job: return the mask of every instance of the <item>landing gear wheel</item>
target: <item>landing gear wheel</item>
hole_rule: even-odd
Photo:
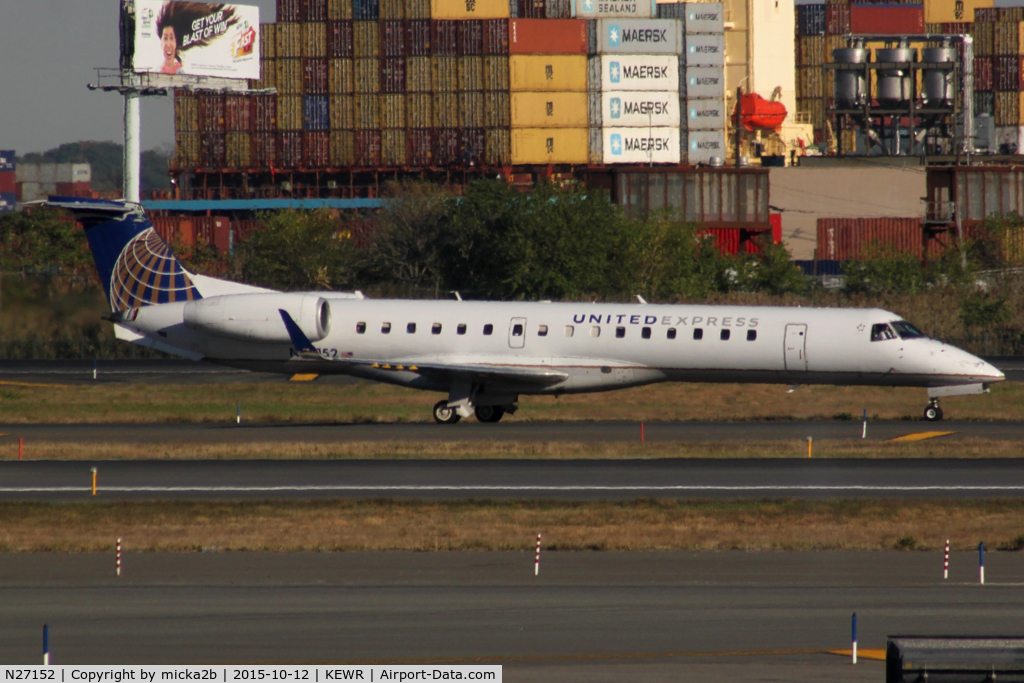
[[[447,401],[443,400],[437,403],[433,408],[433,417],[438,424],[456,424],[461,418],[454,408],[449,407]]]
[[[935,403],[931,403],[924,411],[924,420],[931,422],[937,422],[943,420],[943,410]]]
[[[478,421],[484,423],[498,423],[506,412],[502,406],[479,406],[475,408],[475,415]]]

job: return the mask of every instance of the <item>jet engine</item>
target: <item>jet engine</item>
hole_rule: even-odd
[[[190,329],[232,339],[269,343],[290,343],[290,338],[279,311],[286,311],[310,341],[320,341],[330,332],[331,316],[330,305],[327,300],[315,294],[283,293],[254,293],[215,296],[189,302],[184,306],[184,325]]]

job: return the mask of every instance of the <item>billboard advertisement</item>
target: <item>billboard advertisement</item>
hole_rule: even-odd
[[[151,73],[171,75],[200,76],[234,79],[259,79],[260,71],[258,7],[237,5],[199,3],[182,0],[136,0],[135,35],[132,69],[137,73]]]

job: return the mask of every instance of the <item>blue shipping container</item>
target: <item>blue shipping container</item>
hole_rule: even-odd
[[[304,98],[304,129],[308,131],[324,131],[329,130],[330,126],[329,105],[329,96],[325,95],[311,95]]]
[[[793,264],[800,268],[806,276],[821,275],[838,276],[842,274],[842,261],[836,260],[794,260]]]
[[[375,21],[379,19],[379,0],[354,0],[353,15],[353,20],[371,21]]]
[[[0,150],[0,171],[16,171],[16,165],[15,161],[16,155],[15,151],[11,150]]]
[[[826,31],[826,6],[823,4],[809,4],[807,5],[797,5],[796,8],[798,13],[797,22],[801,36],[807,36],[824,35]]]
[[[15,211],[16,207],[16,195],[13,193],[0,193],[0,215]]]

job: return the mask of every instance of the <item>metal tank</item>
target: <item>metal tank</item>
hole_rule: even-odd
[[[834,75],[834,96],[837,108],[855,108],[863,106],[869,95],[867,84],[863,71],[853,70],[835,70]],[[856,46],[849,48],[834,49],[833,54],[833,62],[840,64],[863,64],[869,61],[870,55],[869,50]]]
[[[908,70],[896,69],[879,69],[877,73],[877,98],[882,107],[898,107],[907,105],[912,95],[912,72]],[[901,40],[900,47],[876,49],[874,60],[878,63],[905,62],[915,62],[917,55],[917,50],[906,47],[906,43]]]
[[[953,71],[925,68],[922,75],[922,93],[925,104],[930,107],[952,107],[955,96],[955,80]],[[944,41],[943,47],[924,48],[921,52],[921,62],[929,64],[954,63],[957,61],[957,50],[949,45],[948,41]]]

